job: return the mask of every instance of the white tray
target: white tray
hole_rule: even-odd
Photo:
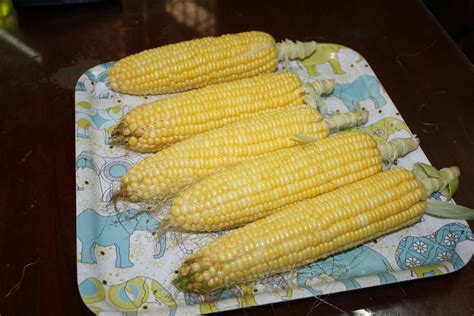
[[[170,232],[156,237],[151,233],[159,225],[158,220],[146,213],[138,213],[138,206],[129,204],[117,213],[109,204],[113,187],[124,173],[144,156],[109,144],[110,131],[118,122],[123,114],[139,104],[159,98],[129,96],[113,92],[106,87],[107,69],[114,63],[106,63],[92,68],[81,76],[76,86],[75,102],[76,116],[76,167],[77,261],[79,290],[87,306],[96,313],[141,314],[155,313],[172,315],[205,313],[279,302],[444,274],[460,269],[469,261],[474,251],[472,232],[465,221],[442,220],[424,216],[418,224],[352,250],[312,264],[290,273],[275,276],[249,284],[231,288],[214,297],[180,293],[171,283],[175,271],[184,258],[216,235],[195,235]],[[335,79],[337,84],[333,95],[325,99],[331,111],[354,110],[354,101],[360,101],[370,112],[367,130],[379,141],[412,135],[410,131],[365,59],[356,52],[346,47],[332,44],[320,44],[318,51],[302,63],[291,61],[289,67],[305,81],[320,79]],[[397,162],[399,166],[410,168],[414,162],[429,162],[420,148]]]

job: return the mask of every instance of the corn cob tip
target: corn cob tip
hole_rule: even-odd
[[[115,203],[118,201],[126,199],[127,195],[127,194],[121,187],[116,190],[113,191],[112,194],[110,201],[113,203]]]
[[[130,131],[127,127],[127,123],[121,121],[114,129],[111,134],[110,139],[112,144],[121,146],[125,146],[135,151],[140,152],[151,152],[146,150],[142,150],[142,148],[136,148],[139,143],[138,138],[134,135],[130,135]],[[164,146],[156,146],[155,151],[160,149]]]
[[[294,42],[287,39],[283,41],[276,44],[277,50],[277,56],[278,61],[288,62],[288,60],[299,59],[303,59],[308,56],[312,55],[317,49],[317,41],[303,42],[298,41]]]
[[[113,191],[111,199],[114,203],[118,201],[128,201],[133,203],[138,202],[140,201],[134,192],[130,189],[128,185],[124,183],[123,179],[121,183],[120,182],[120,187]]]
[[[124,134],[124,124],[121,122],[119,122],[119,123],[113,130],[111,134],[110,138],[113,144],[121,145],[125,145],[127,143],[126,139],[127,139]]]
[[[107,79],[107,82],[106,82],[110,89],[114,91],[118,91],[119,90],[119,86],[113,81],[109,79]]]
[[[435,192],[439,192],[444,195],[450,200],[454,194],[457,190],[459,184],[460,170],[458,166],[452,166],[447,168],[443,168],[440,170],[430,165],[422,163],[417,163],[412,166],[412,171],[416,176],[419,181],[423,184],[429,196],[430,195]]]
[[[457,166],[450,166],[452,167],[443,168],[439,171],[443,174],[445,174],[449,177],[460,177],[461,173],[460,172],[460,168]]]
[[[336,113],[323,119],[323,121],[327,128],[330,133],[335,133],[344,130],[363,125],[367,122],[368,118],[368,111],[365,109],[359,109],[358,111],[354,112]],[[290,139],[297,142],[305,144],[312,143],[319,140],[320,138],[312,136],[301,134],[294,134]]]
[[[368,120],[369,114],[368,110],[364,109],[358,106],[354,112],[337,113],[327,117],[324,120],[328,127],[331,132],[337,132],[341,130],[347,129],[364,125]]]
[[[193,254],[185,260],[183,264],[176,270],[176,277],[172,280],[172,284],[179,290],[186,292],[192,292],[200,294],[207,295],[217,292],[224,288],[221,286],[217,286],[216,282],[217,278],[224,277],[224,271],[218,271],[213,267],[211,262],[204,257],[203,257],[202,250]],[[228,259],[221,262],[231,263],[232,259]],[[207,251],[205,255],[210,255]]]
[[[197,261],[194,254],[185,260],[183,264],[176,270],[176,277],[172,280],[172,284],[178,289],[184,292],[207,292],[208,288],[206,291],[199,291],[202,285],[197,282],[194,272],[201,271],[202,267]]]
[[[333,79],[326,79],[322,80],[317,80],[313,82],[307,82],[302,85],[301,90],[305,93],[309,94],[322,95],[330,95],[334,90],[335,84],[335,80]]]
[[[172,280],[172,284],[179,290],[186,292],[192,290],[193,290],[193,288],[192,284],[194,283],[195,279],[193,275],[188,275],[189,270],[188,272],[187,270],[188,264],[184,262],[184,265],[177,270],[177,276]]]
[[[383,161],[387,162],[391,164],[397,159],[404,156],[418,148],[419,144],[419,139],[416,137],[412,137],[408,138],[398,138],[388,142],[380,144],[378,144],[378,148],[380,152]]]
[[[424,187],[428,195],[430,195],[434,192],[439,192],[447,197],[448,201],[450,200],[457,190],[459,183],[460,171],[459,167],[455,166],[444,168],[439,170],[430,165],[422,163],[415,163],[413,166],[412,171]],[[440,200],[428,199],[426,208],[425,209],[425,214],[435,217],[440,218],[467,220],[474,220],[474,209]]]
[[[327,104],[322,100],[321,96],[326,96],[330,95],[333,91],[335,86],[335,80],[331,79],[326,80],[317,80],[311,83],[307,82],[302,85],[300,90],[304,94],[303,99],[306,104],[311,107],[318,110],[321,113],[325,115],[327,114],[328,110]]]

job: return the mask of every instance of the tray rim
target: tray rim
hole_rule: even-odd
[[[449,274],[459,271],[469,263],[474,254],[471,254],[471,257],[461,266],[456,268],[452,264],[452,269],[439,275],[429,275],[420,277],[403,279],[383,284],[364,285],[359,288],[331,291],[326,291],[320,295],[332,294],[360,290],[366,288],[378,287],[398,283],[403,283],[415,280],[419,280],[427,278],[431,278]],[[249,306],[241,307],[232,307],[208,313],[211,314],[218,312],[233,310],[243,308],[250,308],[272,304],[314,297],[314,295],[308,295],[310,296],[294,297],[287,299]],[[329,43],[318,43],[318,45],[336,45],[343,49],[349,50],[360,56],[367,64],[371,72],[379,81],[382,88],[386,91],[383,85],[376,73],[373,70],[366,58],[357,51],[347,46],[331,42]],[[76,86],[80,82],[82,78],[86,77],[86,73],[97,67],[103,66],[104,68],[116,62],[114,61],[109,61],[94,66],[85,71],[78,79]],[[178,310],[175,312],[182,313],[180,312],[187,313],[186,309],[191,309],[195,306],[199,306],[199,304],[194,305],[177,305]],[[106,314],[110,315],[114,313],[121,314],[125,314],[125,311],[115,310],[108,311],[103,311],[98,314]],[[77,138],[75,134],[75,157],[76,159],[79,153]],[[156,313],[152,311],[147,312],[137,310],[137,314],[143,315]],[[394,106],[394,108],[398,110],[387,92],[386,92],[385,96]],[[217,301],[221,302],[230,301],[235,301],[235,298],[232,297]],[[395,274],[410,270],[399,269],[401,270],[390,271]],[[78,225],[76,222],[76,246],[79,242],[79,239],[77,235]],[[76,217],[81,212],[85,209],[79,210],[76,202]],[[456,222],[464,223],[470,228],[468,221],[456,220]],[[75,109],[77,109],[77,89],[75,92]],[[76,273],[78,288],[80,283],[79,273]],[[369,276],[355,277],[356,280],[377,275],[371,275]],[[258,292],[255,296],[267,294],[269,292]],[[424,153],[420,144],[420,150],[429,162],[429,159]],[[84,303],[92,311],[87,304],[84,297],[80,295]],[[324,284],[337,283],[340,281],[335,280]],[[79,257],[76,257],[77,265],[80,265]],[[300,290],[305,291],[305,293],[310,293],[301,287]],[[78,200],[77,189],[76,191],[76,201]],[[297,67],[303,67],[300,63]],[[400,113],[400,118],[404,121],[402,116]],[[276,71],[280,71],[278,68]],[[79,272],[79,266],[77,271]]]

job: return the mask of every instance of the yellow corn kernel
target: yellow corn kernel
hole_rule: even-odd
[[[277,49],[275,41],[271,35],[261,32],[252,32],[225,35],[218,37],[207,37],[163,46],[145,51],[123,58],[109,69],[108,84],[113,90],[124,93],[139,95],[174,93],[201,87],[213,84],[251,77],[260,74],[275,71],[277,64]]]
[[[267,216],[277,208],[304,199],[314,197],[342,186],[370,176],[382,170],[382,160],[375,141],[369,136],[361,132],[353,131],[339,134],[307,145],[288,148],[231,166],[219,172],[210,175],[180,192],[173,201],[170,222],[177,228],[188,227],[187,218],[180,216],[191,206],[194,214],[199,214],[199,221],[193,221],[193,231],[217,231],[237,227]]]
[[[142,160],[127,172],[122,179],[121,190],[125,196],[133,200],[145,200],[148,196],[157,197],[166,197],[174,194],[184,187],[196,181],[200,178],[222,167],[284,148],[294,146],[298,144],[290,139],[291,136],[304,130],[306,134],[314,135],[317,139],[324,138],[328,135],[329,131],[319,112],[304,105],[267,112],[257,116],[239,121],[221,128],[197,135],[167,148]],[[151,178],[152,185],[145,185],[146,178]]]
[[[180,290],[207,293],[218,289],[252,281],[278,273],[285,272],[310,263],[338,252],[343,251],[417,222],[424,211],[427,194],[423,186],[412,173],[404,169],[397,169],[379,173],[368,178],[345,186],[315,198],[302,201],[282,208],[277,212],[267,217],[225,234],[192,255],[184,262],[174,283]],[[211,269],[222,272],[212,279],[213,283],[204,281],[201,276]],[[187,274],[188,266],[199,264],[199,268]],[[209,256],[210,253],[229,253],[229,256]],[[246,264],[238,267],[237,264],[245,259]],[[255,270],[249,267],[260,267]]]
[[[277,108],[284,108],[303,103],[304,94],[299,90],[302,84],[298,76],[290,72],[281,72],[261,75],[253,78],[240,80],[214,85],[199,89],[182,93],[139,106],[125,115],[113,132],[113,139],[118,143],[122,143],[134,151],[143,152],[155,152],[171,144],[185,139],[197,134],[221,127],[235,121]]]

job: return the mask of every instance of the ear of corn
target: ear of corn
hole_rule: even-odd
[[[172,203],[171,213],[168,218],[169,225],[177,229],[199,232],[212,232],[237,227],[267,216],[280,207],[325,193],[347,184],[366,178],[381,171],[383,156],[376,143],[369,135],[356,131],[342,133],[302,146],[298,146],[278,151],[225,169],[210,175],[180,192]],[[418,147],[418,142],[410,140],[405,152],[398,152],[403,155]],[[396,140],[395,147],[401,142]],[[385,150],[391,155],[391,150]]]
[[[289,72],[267,74],[248,79],[239,80],[227,83],[209,86],[204,88],[182,93],[137,107],[123,117],[112,135],[116,143],[122,143],[134,151],[145,152],[155,152],[170,144],[183,140],[197,134],[220,127],[246,117],[250,117],[263,112],[278,108],[283,108],[303,103],[304,92],[299,91],[302,84],[298,76]],[[323,86],[319,91],[324,92],[325,90]],[[331,88],[330,84],[327,89]]]
[[[317,111],[305,105],[301,105],[285,109],[280,109],[264,113],[257,116],[242,120],[215,130],[200,134],[176,144],[142,160],[125,174],[121,183],[121,192],[124,196],[133,201],[147,200],[170,196],[176,193],[184,187],[196,181],[200,178],[223,167],[285,148],[299,144],[291,139],[292,135],[302,133],[310,135],[317,139],[321,139],[327,137],[330,131],[327,123]],[[352,126],[359,125],[367,120],[367,111],[359,113],[343,113],[330,118],[331,122],[347,116],[352,117]],[[345,119],[340,119],[342,123],[347,123]]]
[[[262,73],[275,71],[277,63],[277,53],[275,40],[268,34],[260,32],[248,32],[244,33],[224,35],[219,37],[209,37],[191,40],[147,50],[124,58],[119,61],[109,69],[109,84],[112,89],[120,92],[140,95],[173,93],[203,87],[207,85],[249,77]]]
[[[214,241],[192,255],[184,262],[174,283],[180,290],[204,293],[261,278],[278,273],[288,271],[358,245],[417,222],[424,211],[427,196],[424,188],[411,172],[401,169],[380,173],[312,199],[308,199],[288,206],[267,217],[230,232]]]
[[[368,135],[358,132],[346,132],[303,146],[297,146],[269,154],[225,169],[210,175],[182,191],[173,201],[170,222],[177,228],[189,231],[218,231],[239,226],[267,216],[280,207],[304,199],[316,196],[341,186],[370,176],[381,171],[382,165],[376,142]]]
[[[229,34],[218,37],[207,37],[168,45],[148,50],[123,58],[110,68],[108,82],[112,89],[119,92],[138,95],[175,93],[214,84],[252,77],[259,74],[271,72],[276,69],[278,58],[302,58],[314,52],[317,43],[311,42],[305,45],[291,42],[284,45],[284,51],[279,54],[275,41],[270,34],[253,31],[235,34]]]

